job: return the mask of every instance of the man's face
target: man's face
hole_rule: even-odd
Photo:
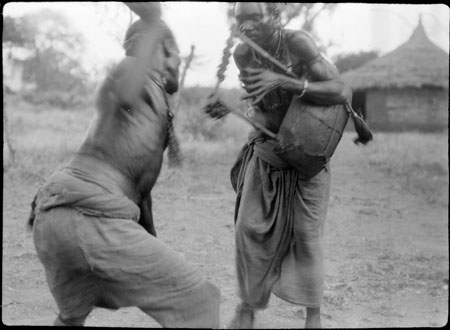
[[[259,45],[263,45],[269,41],[272,37],[275,29],[274,20],[268,13],[264,3],[257,3],[237,2],[235,8],[234,13],[239,31],[243,33]]]

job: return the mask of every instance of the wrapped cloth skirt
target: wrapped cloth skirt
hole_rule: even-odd
[[[319,307],[322,301],[324,282],[323,232],[327,212],[330,190],[330,177],[329,164],[317,175],[306,181],[300,179],[298,172],[290,167],[273,152],[274,142],[251,134],[249,142],[242,150],[231,172],[231,179],[233,187],[237,193],[235,216],[236,267],[240,296],[243,302],[255,309],[265,308],[272,292],[283,300],[308,307]]]
[[[139,209],[136,204],[122,194],[107,180],[96,182],[90,180],[89,173],[78,170],[65,169],[55,173],[38,192],[36,200],[36,215],[33,228],[33,236],[37,254],[45,269],[47,282],[58,307],[60,320],[75,320],[80,326],[94,307],[113,309],[134,306],[151,316],[164,327],[219,328],[219,290],[180,254],[150,234],[137,223],[139,216]]]

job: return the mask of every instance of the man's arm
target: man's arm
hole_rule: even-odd
[[[136,49],[135,56],[131,57],[127,57],[119,63],[106,80],[102,89],[103,95],[107,92],[112,92],[118,103],[122,105],[131,106],[141,94],[147,77],[147,73],[154,68],[156,58],[155,54],[158,49],[158,44],[160,40],[159,31],[161,12],[159,2],[124,2],[128,7],[140,17],[143,23],[138,26],[140,30],[135,32],[140,35],[138,36],[139,40],[136,44]]]
[[[235,50],[233,53],[233,58],[236,65],[240,72],[241,73],[242,73],[244,68],[248,65],[250,61],[251,51],[250,46],[244,43],[242,43],[237,45]]]
[[[161,17],[161,7],[159,2],[124,2],[124,4],[128,6],[131,10],[143,20],[150,23],[160,19]]]
[[[288,38],[289,48],[292,53],[296,56],[306,65],[307,69],[308,85],[304,97],[306,99],[322,105],[343,103],[347,100],[351,99],[351,90],[342,80],[336,67],[321,55],[316,45],[309,35],[301,31],[290,31]],[[292,90],[296,94],[302,93],[305,83],[301,80],[301,84],[295,88],[293,83]],[[285,88],[289,88],[287,85]]]
[[[156,231],[154,225],[152,211],[152,201],[151,196],[149,193],[141,202],[139,205],[140,211],[140,217],[138,222],[141,226],[145,228],[147,232],[156,237]]]
[[[241,85],[247,93],[251,92],[246,83],[246,79],[249,75],[247,69],[249,64],[251,60],[251,49],[249,45],[245,43],[240,43],[242,44],[238,44],[234,52],[233,51],[233,56],[234,62],[239,71],[239,78],[243,84]]]
[[[259,102],[265,94],[276,88],[282,88],[302,97],[312,102],[322,105],[330,105],[344,102],[351,99],[351,90],[340,78],[337,69],[329,62],[322,57],[312,39],[306,34],[300,31],[290,31],[287,38],[290,51],[299,61],[307,66],[308,76],[308,83],[305,79],[292,77],[285,74],[280,74],[265,69],[241,68],[249,75],[241,80],[247,85],[245,87],[249,94],[244,99],[254,99],[253,103]]]

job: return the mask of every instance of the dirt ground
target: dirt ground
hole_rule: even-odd
[[[351,141],[352,134],[347,134],[332,161],[332,192],[325,232],[326,248],[326,286],[324,303],[322,309],[322,323],[325,328],[431,327],[443,327],[448,319],[448,194],[444,202],[425,198],[420,188],[408,185],[410,178],[397,177],[373,164],[367,156],[371,150],[354,146]],[[192,157],[185,163],[182,171],[170,171],[164,168],[153,194],[158,237],[198,266],[221,290],[221,324],[223,328],[229,321],[238,300],[234,270],[233,212],[235,195],[229,182],[229,169],[239,149],[237,145],[234,149],[203,157],[200,152],[195,162]],[[57,309],[46,285],[43,269],[37,259],[30,235],[24,228],[29,209],[28,205],[37,186],[35,178],[4,174],[3,205],[2,322],[7,325],[51,325],[57,313]],[[305,313],[303,308],[272,297],[268,309],[257,313],[256,328],[300,328],[304,327]],[[115,311],[97,309],[89,316],[86,325],[97,327],[160,327],[157,323],[137,309],[128,308]],[[429,178],[441,183],[444,179],[448,188],[448,172],[439,173]]]

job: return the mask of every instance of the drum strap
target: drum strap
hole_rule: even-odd
[[[276,144],[275,140],[267,140],[263,142],[256,141],[254,145],[254,154],[261,159],[273,167],[280,170],[292,167],[286,162],[279,157],[274,151]]]

